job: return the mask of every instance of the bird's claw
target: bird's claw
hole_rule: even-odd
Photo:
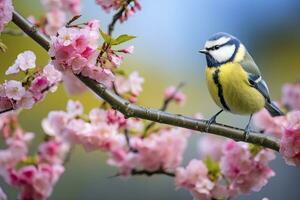
[[[250,126],[247,125],[245,129],[244,130],[244,139],[245,143],[249,138],[249,136],[251,129],[250,131]]]
[[[207,133],[209,129],[211,125],[211,124],[216,123],[216,117],[214,117],[210,118],[206,123],[206,127],[205,130]]]

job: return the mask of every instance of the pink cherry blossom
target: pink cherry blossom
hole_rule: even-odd
[[[24,52],[18,55],[16,60],[14,64],[10,67],[8,69],[5,74],[7,75],[9,74],[13,74],[18,73],[21,69],[21,71],[25,71],[29,69],[35,68],[36,66],[36,62],[35,64],[36,58],[35,54],[31,51],[24,51]]]
[[[54,92],[57,88],[57,84],[61,81],[61,73],[55,69],[53,65],[49,64],[48,63],[42,71],[38,70],[34,72],[27,71],[27,77],[21,82],[13,80],[7,81],[4,84],[0,85],[1,109],[4,110],[11,108],[16,109],[23,109],[21,108],[30,109],[36,103],[44,98],[48,91]],[[31,51],[26,51],[18,56],[17,60],[14,66],[17,66],[16,71],[17,72],[21,70],[26,70],[32,67],[28,66],[35,66],[35,56]]]
[[[186,168],[181,167],[177,168],[176,173],[175,181],[177,187],[180,187],[188,189],[191,192],[195,199],[204,200],[209,200],[212,198],[211,191],[214,187],[214,183],[208,178],[208,170],[204,163],[202,161],[193,159],[195,160],[191,160]]]
[[[132,45],[128,47],[117,51],[120,52],[127,54],[132,54],[134,50],[134,46]]]
[[[136,96],[138,96],[142,90],[142,85],[144,82],[144,78],[138,75],[140,74],[136,71],[135,71],[130,74],[128,80],[129,78],[130,89],[131,93]]]
[[[144,82],[144,78],[139,76],[138,72],[135,71],[131,73],[128,78],[126,78],[123,76],[117,75],[114,83],[115,87],[119,94],[122,94],[129,93],[134,97],[135,97],[139,96],[142,91],[142,85]],[[131,101],[134,102],[136,101]]]
[[[67,113],[68,113],[70,117],[75,117],[79,116],[83,114],[83,108],[82,104],[78,101],[75,101],[69,100],[67,104]]]
[[[230,182],[230,186],[231,190],[235,190],[237,194],[242,193],[248,193],[252,191],[258,191],[267,183],[268,179],[275,175],[272,169],[268,166],[269,162],[275,158],[274,153],[269,150],[263,149],[258,152],[254,154],[249,151],[248,145],[244,144],[240,144],[230,139],[224,146],[224,151],[223,149],[224,156],[222,156],[220,164],[222,173]]]
[[[220,161],[220,160],[223,155],[223,145],[226,141],[227,140],[219,136],[209,135],[203,135],[199,141],[198,145],[201,158],[206,159],[207,157],[211,157],[214,161]]]
[[[123,6],[126,6],[124,12],[123,12],[121,17],[120,20],[122,22],[128,19],[128,17],[133,15],[137,10],[141,10],[141,6],[138,0],[134,0],[131,4],[123,4],[125,3],[119,0],[96,0],[96,3],[102,7],[102,9],[106,11],[106,12],[110,12],[112,10],[117,10]]]
[[[50,63],[46,65],[43,70],[43,75],[44,75],[47,77],[47,81],[48,79],[50,85],[52,85],[57,83],[61,81],[62,80],[62,76],[61,72],[60,72],[54,68],[54,66]]]
[[[126,120],[123,114],[118,111],[111,109],[110,108],[107,112],[107,122],[110,124],[116,124],[120,127],[124,127],[126,124]]]
[[[76,144],[82,144],[86,151],[90,151],[99,150],[107,151],[121,145],[125,144],[125,140],[124,136],[119,134],[117,130],[117,126],[113,125],[109,125],[105,123],[101,123],[93,126],[81,120],[71,120],[66,127],[64,134],[66,134],[66,137],[72,142]]]
[[[87,26],[91,29],[90,30],[98,31],[100,27],[100,23],[99,20],[94,19],[96,20],[91,20],[87,22]]]
[[[105,85],[106,87],[111,88],[112,86],[113,81],[115,80],[115,76],[114,75],[111,71],[111,70],[95,66],[90,66],[83,69],[82,74],[83,75],[95,80],[99,83],[101,83]]]
[[[39,146],[39,151],[40,161],[43,162],[51,164],[63,164],[63,162],[67,153],[68,153],[70,149],[70,145],[67,143],[58,139],[52,139],[48,141],[43,143]]]
[[[87,87],[79,80],[75,76],[72,72],[68,70],[63,72],[62,78],[64,85],[65,89],[68,93],[72,95],[79,94],[80,94],[86,91],[87,89]]]
[[[113,54],[112,53],[109,57],[109,60],[113,66],[114,67],[118,67],[122,64],[124,57],[119,55]]]
[[[96,124],[103,123],[107,121],[107,114],[105,110],[103,109],[93,108],[95,109],[92,109],[89,113],[89,118],[91,122],[91,124],[95,125]]]
[[[286,127],[284,127],[283,132],[280,143],[280,152],[284,157],[285,160],[287,164],[292,165],[300,165],[300,113],[299,111],[296,111],[288,113],[287,117],[288,123]]]
[[[286,116],[284,116],[272,117],[266,109],[262,109],[262,110],[258,112],[253,115],[253,123],[257,128],[262,130],[267,134],[274,136],[278,138],[281,138],[282,130],[283,127],[286,126],[287,123]]]
[[[60,28],[64,26],[66,21],[66,13],[64,11],[57,9],[52,9],[51,11],[47,12],[46,16],[47,22],[47,24],[45,26],[45,30],[46,34],[53,36],[56,34],[59,29]]]
[[[16,171],[14,170],[9,171],[10,175],[10,183],[14,186],[20,188],[21,192],[19,196],[20,200],[32,199],[45,200],[51,195],[53,187],[64,170],[64,167],[61,165],[56,165],[40,164],[36,167],[31,165],[23,167]]]
[[[139,160],[139,158],[137,154],[132,152],[128,152],[122,148],[115,148],[117,149],[112,149],[110,152],[110,157],[107,162],[110,166],[113,166],[118,168],[119,170],[119,174],[123,176],[127,176],[131,174],[132,170],[135,169],[138,164]]]
[[[138,118],[130,118],[126,120],[126,128],[131,131],[135,133],[140,133],[144,130],[145,126],[143,122],[144,121]]]
[[[25,95],[19,100],[16,103],[16,108],[18,109],[20,108],[31,109],[35,103],[35,100],[31,92],[26,91]]]
[[[31,86],[29,89],[32,94],[33,94],[33,98],[37,101],[41,101],[44,98],[45,94],[44,92],[48,90],[50,83],[49,85],[49,81],[46,76],[42,75],[41,75],[39,76],[38,76],[32,81]]]
[[[0,0],[0,34],[3,30],[5,25],[12,20],[12,13],[13,9],[14,9],[12,5],[12,1],[10,0]]]
[[[117,0],[96,0],[96,3],[102,7],[102,9],[103,9],[107,12],[108,12],[112,9],[116,10],[119,9],[122,4],[121,5],[121,1]]]
[[[50,111],[47,118],[43,120],[42,125],[43,128],[46,133],[51,136],[59,136],[63,131],[66,125],[70,119],[69,115],[65,112],[61,111]]]
[[[132,138],[132,144],[134,148],[138,151],[140,158],[140,166],[144,169],[150,171],[154,171],[162,168],[166,170],[171,171],[178,167],[182,160],[183,153],[185,149],[187,143],[187,139],[189,135],[185,129],[177,128],[173,128],[169,129],[163,129],[157,133],[153,133],[148,137],[143,139],[137,138]]]
[[[283,104],[290,110],[300,110],[300,82],[298,81],[297,83],[291,84],[285,84],[282,89],[282,97],[281,99]]]
[[[62,6],[62,1],[60,0],[41,0],[41,2],[43,5],[44,6],[48,9],[50,10],[58,8]]]
[[[16,100],[20,100],[25,94],[25,88],[23,87],[21,82],[13,80],[10,80],[5,82],[5,93],[8,98]]]
[[[81,10],[81,1],[79,0],[62,0],[62,5],[63,3],[64,8],[72,14],[75,15],[79,15]]]
[[[115,79],[114,84],[116,89],[119,94],[124,94],[130,91],[130,85],[128,79],[126,77],[119,75],[117,75]]]
[[[62,11],[67,12],[73,15],[79,15],[81,10],[81,4],[80,0],[41,0],[42,4],[43,4],[47,11],[58,10]]]
[[[12,137],[7,140],[6,141],[8,148],[6,149],[0,150],[0,172],[2,168],[3,169],[6,169],[12,167],[13,167],[27,155],[28,149],[27,144],[31,141],[33,137],[33,133],[25,133],[24,135],[19,130],[16,135]]]
[[[173,86],[169,86],[171,87],[166,88],[165,93],[164,92],[165,99],[169,99],[170,98],[175,100],[178,104],[183,105],[185,102],[186,98],[185,94],[180,91],[177,91],[177,88]]]
[[[88,24],[86,28],[81,29],[75,28],[64,28],[59,29],[57,36],[51,38],[51,46],[49,52],[50,56],[55,57],[55,59],[53,62],[56,68],[63,72],[67,78],[65,81],[67,81],[66,85],[74,86],[73,80],[69,85],[67,79],[71,77],[70,72],[77,74],[81,74],[107,86],[111,87],[115,77],[114,76],[110,69],[103,68],[95,65],[97,57],[97,46],[93,46],[95,45],[94,39],[95,40],[99,39],[99,34],[92,34],[95,32],[94,28],[98,26],[95,22],[90,22],[95,24]],[[98,36],[90,38],[90,34]],[[72,92],[74,87],[70,87]]]

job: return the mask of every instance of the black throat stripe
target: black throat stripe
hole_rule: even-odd
[[[223,95],[223,90],[222,86],[219,81],[219,75],[220,71],[218,67],[213,74],[213,78],[214,82],[217,86],[218,90],[218,94],[220,101],[222,105],[226,110],[230,111],[230,110],[227,104],[226,103],[226,102]]]

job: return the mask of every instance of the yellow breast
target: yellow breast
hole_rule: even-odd
[[[219,107],[234,113],[241,114],[251,114],[257,112],[265,106],[265,100],[262,94],[254,88],[249,85],[248,79],[248,75],[242,68],[239,63],[230,62],[221,66],[217,68],[216,67],[206,68],[206,78],[209,91],[213,99]]]

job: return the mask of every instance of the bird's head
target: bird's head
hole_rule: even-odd
[[[232,62],[234,60],[239,48],[242,46],[239,40],[233,36],[229,34],[220,32],[222,33],[217,33],[215,34],[207,40],[203,49],[198,52],[205,54],[206,56],[207,63],[208,67],[217,67],[228,62]]]

